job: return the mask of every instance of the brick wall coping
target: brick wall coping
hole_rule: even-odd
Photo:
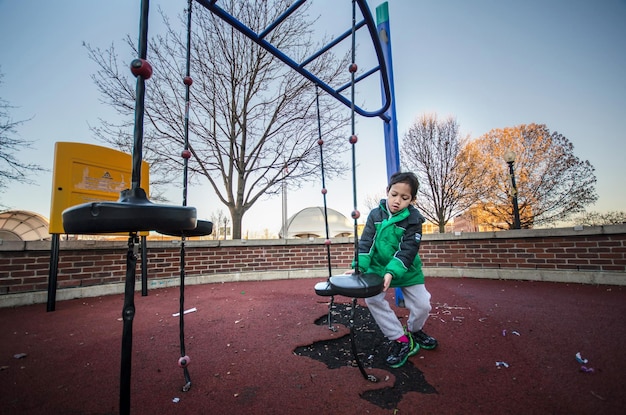
[[[435,234],[425,234],[422,239],[424,242],[437,241],[487,240],[564,237],[577,236],[593,236],[626,234],[626,224],[621,225],[610,225],[589,227],[571,228],[526,229],[483,232],[462,232]],[[311,238],[309,239],[262,239],[240,240],[187,240],[185,246],[191,248],[195,247],[280,246],[318,245],[324,244],[325,238]],[[60,250],[73,250],[126,249],[128,243],[124,240],[72,240],[60,242]],[[4,241],[0,238],[0,252],[7,251],[50,251],[51,241]],[[169,248],[181,245],[179,240],[148,240],[148,248]],[[332,245],[354,243],[354,237],[342,237],[340,238],[332,238]]]

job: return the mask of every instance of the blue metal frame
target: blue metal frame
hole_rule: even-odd
[[[389,107],[386,111],[387,119],[384,123],[384,130],[386,157],[387,174],[389,178],[401,169],[398,142],[397,123],[393,74],[390,26],[388,16],[388,3],[386,2],[377,7],[377,30],[384,57],[384,61],[387,67],[388,79],[391,96],[391,102]],[[381,91],[385,88],[381,78]]]
[[[261,32],[257,33],[225,11],[217,5],[217,0],[195,0],[201,5],[206,8],[275,56],[287,65],[308,79],[342,103],[352,109],[360,115],[367,117],[380,117],[384,122],[384,134],[385,142],[387,175],[389,179],[393,173],[400,171],[400,164],[395,103],[393,92],[392,58],[391,53],[390,31],[387,1],[377,8],[377,20],[382,20],[375,24],[368,6],[366,0],[354,0],[361,11],[364,20],[354,24],[354,31],[366,26],[369,32],[377,57],[378,65],[365,72],[353,81],[335,89],[324,82],[304,67],[345,39],[352,34],[353,28],[347,30],[311,56],[298,63],[264,39],[268,34],[306,2],[306,0],[297,0],[281,15]],[[377,72],[380,72],[381,84],[382,107],[375,111],[367,111],[361,108],[342,95],[342,91]],[[396,304],[403,306],[405,302],[401,289],[395,289]]]
[[[355,0],[363,16],[363,20],[355,24],[355,30],[367,26],[378,60],[378,65],[367,71],[354,81],[356,83],[374,73],[379,72],[381,77],[383,102],[382,107],[374,111],[367,111],[353,103],[340,93],[350,85],[344,85],[338,88],[331,87],[305,68],[306,65],[337,44],[352,33],[352,29],[348,30],[310,57],[298,63],[264,39],[271,31],[307,1],[305,0],[297,0],[281,15],[261,32],[257,33],[221,8],[217,4],[217,0],[195,0],[201,5],[226,22],[256,43],[271,53],[291,68],[299,73],[342,103],[350,108],[354,107],[355,112],[366,117],[379,117],[387,122],[391,119],[386,112],[392,105],[392,97],[388,67],[385,63],[385,57],[378,36],[377,29],[368,6],[366,0]]]
[[[386,113],[389,119],[384,122],[384,134],[386,154],[386,163],[388,180],[395,173],[401,170],[398,141],[397,122],[395,103],[395,92],[393,79],[390,24],[389,23],[388,3],[385,2],[376,8],[377,22],[377,27],[380,44],[384,46],[383,51],[389,77],[391,96],[391,104]],[[395,288],[396,306],[405,307],[403,292],[400,288]],[[384,87],[381,80],[381,88],[385,88]]]

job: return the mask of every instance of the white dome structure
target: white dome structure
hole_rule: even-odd
[[[11,241],[27,241],[48,240],[52,238],[49,232],[49,223],[47,219],[40,215],[33,212],[18,210],[0,212],[0,240]]]
[[[279,235],[282,238],[326,238],[326,222],[324,218],[324,207],[310,207],[302,210],[290,217],[287,222],[287,232],[282,228]],[[349,237],[354,235],[354,225],[348,218],[335,210],[327,208],[328,226],[328,237]]]

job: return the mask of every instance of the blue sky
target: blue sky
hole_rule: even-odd
[[[623,125],[626,115],[626,0],[537,0],[519,1],[497,0],[388,0],[389,8],[399,137],[403,136],[415,118],[425,113],[456,117],[463,133],[477,137],[492,129],[539,122],[564,135],[574,144],[574,154],[596,167],[598,202],[587,210],[606,211],[626,211],[625,173],[626,131]],[[96,69],[82,45],[83,41],[104,49],[114,43],[119,53],[127,52],[121,43],[126,34],[137,37],[140,1],[123,0],[95,1],[67,0],[56,2],[0,0],[0,71],[4,74],[0,97],[17,107],[12,112],[13,121],[30,119],[19,128],[19,137],[35,141],[35,149],[19,155],[21,159],[52,169],[54,142],[69,141],[95,143],[88,125],[98,125],[98,118],[115,119],[114,111],[101,103],[90,76]],[[358,144],[357,188],[358,200],[383,193],[386,182],[382,121],[375,119],[359,119],[357,125]],[[48,217],[50,212],[51,173],[34,177],[38,184],[11,186],[0,198],[10,208],[29,210]],[[245,216],[243,229],[252,232],[266,228],[276,234],[281,227],[281,199],[263,200]],[[329,206],[349,216],[352,209],[352,185],[350,171],[344,177],[327,182]],[[290,193],[287,202],[289,216],[306,207],[323,204],[319,184]],[[206,189],[190,189],[188,204],[198,207],[199,218],[208,218],[217,210],[227,211]],[[169,17],[184,12],[187,1],[151,1],[150,35],[160,30],[157,8],[161,6]],[[350,20],[337,13],[320,19],[318,30],[327,33],[349,29]],[[336,5],[349,0],[310,0],[320,10],[335,11]],[[369,104],[381,98],[375,93],[364,92],[359,97]],[[169,194],[174,204],[181,198],[178,189]],[[382,1],[369,1],[372,12]],[[120,56],[120,60],[131,61],[133,56]]]

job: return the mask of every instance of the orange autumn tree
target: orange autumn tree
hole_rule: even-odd
[[[565,220],[573,215],[584,211],[586,206],[597,201],[595,168],[586,160],[581,160],[574,155],[574,146],[567,138],[556,132],[550,132],[546,126],[541,124],[530,124],[500,129],[495,129],[468,143],[466,149],[469,158],[477,162],[481,167],[477,169],[483,177],[477,190],[481,197],[475,205],[481,212],[481,220],[495,228],[513,228],[512,190],[508,166],[503,157],[506,151],[511,150],[517,155],[514,164],[521,228],[530,228],[541,225],[548,225]]]

